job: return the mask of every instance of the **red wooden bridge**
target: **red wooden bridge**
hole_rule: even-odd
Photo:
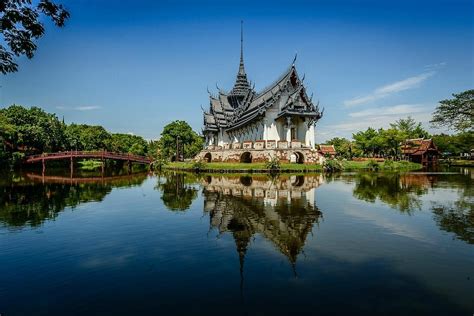
[[[70,160],[71,170],[73,169],[73,163],[74,159],[90,158],[95,159],[100,159],[103,161],[107,159],[112,160],[127,161],[130,168],[131,163],[135,163],[146,164],[151,165],[152,161],[150,158],[143,156],[135,155],[127,153],[123,153],[103,151],[68,151],[66,152],[46,153],[35,155],[27,156],[25,160],[26,163],[32,163],[41,162],[43,166],[43,172],[45,169],[45,162],[51,160]]]
[[[127,153],[123,153],[103,151],[66,151],[68,152],[45,153],[36,155],[26,156],[26,163],[40,162],[44,160],[61,160],[79,158],[85,158],[106,159],[127,161],[145,164],[149,164],[153,161],[149,158],[144,156],[135,155]]]

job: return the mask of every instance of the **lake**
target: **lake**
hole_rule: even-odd
[[[438,172],[388,173],[344,173],[336,175],[315,175],[270,177],[266,175],[240,176],[214,176],[177,173],[92,176],[73,178],[59,174],[11,173],[1,177],[0,186],[0,315],[166,315],[170,314],[275,315],[303,314],[334,315],[472,315],[474,311],[474,170],[465,168]]]

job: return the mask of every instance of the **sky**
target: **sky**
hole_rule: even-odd
[[[45,18],[46,34],[37,42],[38,49],[33,59],[18,57],[19,72],[0,77],[0,107],[16,104],[40,107],[70,122],[102,125],[111,132],[132,133],[150,139],[159,139],[163,126],[175,120],[185,120],[199,133],[203,123],[201,106],[208,109],[209,103],[207,88],[212,92],[231,89],[238,69],[240,49],[240,21],[244,20],[244,56],[247,75],[258,92],[279,77],[288,67],[297,53],[296,67],[301,77],[304,73],[307,90],[324,110],[324,117],[316,124],[316,140],[321,143],[333,137],[351,137],[352,133],[369,127],[378,128],[410,115],[433,133],[443,132],[430,127],[429,120],[438,102],[452,95],[474,87],[474,0],[388,1],[288,1],[207,1],[55,0],[65,5],[72,15],[65,28],[58,29]]]

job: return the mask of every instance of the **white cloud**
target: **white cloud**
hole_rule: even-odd
[[[84,111],[88,111],[100,109],[103,107],[99,106],[81,106],[73,107],[59,106],[54,107],[59,110],[69,110]]]
[[[399,104],[401,105],[387,106],[388,107],[371,108],[356,112],[349,113],[349,116],[355,118],[360,118],[358,117],[364,118],[370,116],[405,116],[416,113],[418,113],[428,110],[423,105],[419,104]]]
[[[99,106],[78,106],[80,107],[75,107],[74,110],[83,111],[87,111],[101,109],[101,107]]]
[[[447,63],[445,62],[439,62],[441,63],[429,64],[424,66],[425,69],[430,70],[438,69],[443,67],[447,65]]]
[[[434,70],[429,72],[426,72],[419,75],[407,78],[403,80],[399,81],[380,87],[376,89],[372,92],[364,96],[357,97],[349,100],[344,101],[344,105],[349,106],[353,106],[362,104],[384,98],[393,94],[406,90],[415,88],[419,86],[423,82],[435,74]]]
[[[353,133],[365,130],[369,127],[376,129],[381,128],[387,128],[398,119],[410,116],[416,121],[421,123],[429,132],[436,132],[431,129],[429,124],[434,106],[423,105],[419,104],[402,104],[389,107],[381,107],[368,109],[356,112],[349,113],[349,118],[341,123],[328,126],[324,125],[319,126],[316,132],[317,142],[322,143],[334,137],[344,137],[350,139]]]

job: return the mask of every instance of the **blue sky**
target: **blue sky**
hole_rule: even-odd
[[[202,126],[201,106],[208,107],[207,87],[216,92],[216,84],[225,91],[232,87],[239,66],[240,20],[244,20],[244,54],[247,74],[259,90],[272,82],[291,64],[296,51],[298,55],[296,65],[300,74],[305,74],[307,88],[325,109],[324,116],[316,127],[317,139],[320,143],[334,136],[350,137],[353,132],[370,127],[382,127],[399,118],[410,115],[428,127],[431,113],[439,100],[449,98],[451,94],[474,88],[474,1],[295,1],[153,1],[59,0],[71,13],[71,18],[64,29],[57,29],[46,21],[47,33],[38,42],[38,51],[33,59],[19,58],[20,72],[1,77],[0,105],[4,107],[14,103],[29,106],[39,106],[69,122],[99,124],[114,132],[133,133],[149,139],[158,138],[163,126],[176,119],[186,120],[198,132]]]

